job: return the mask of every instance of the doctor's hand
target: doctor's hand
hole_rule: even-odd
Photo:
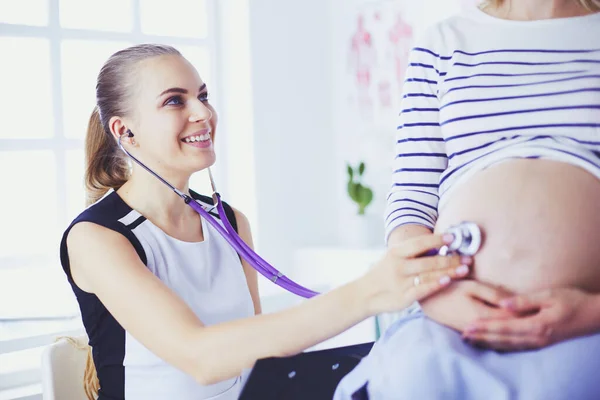
[[[385,255],[362,279],[365,288],[370,291],[367,297],[367,306],[371,315],[380,313],[397,311],[407,307],[415,301],[420,301],[448,287],[453,280],[463,279],[469,274],[472,257],[448,256],[425,256],[428,252],[451,242],[453,236],[429,234],[408,239],[397,245],[389,248]]]
[[[499,305],[503,309],[521,315],[508,318],[489,318],[478,320],[466,327],[462,337],[479,346],[498,350],[509,351],[523,350],[540,348],[564,340],[600,331],[600,295],[586,292],[580,289],[565,287],[516,296],[502,300]]]
[[[478,320],[493,318],[497,319],[513,317],[515,313],[510,310],[500,307],[500,302],[504,299],[514,295],[503,289],[473,280],[465,280],[452,283],[449,288],[421,302],[421,308],[426,315],[437,322],[461,332],[465,330],[468,326]]]

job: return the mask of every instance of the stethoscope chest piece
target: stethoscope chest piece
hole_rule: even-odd
[[[454,235],[454,239],[452,243],[439,249],[438,255],[447,255],[453,253],[457,253],[461,255],[472,256],[476,254],[480,248],[482,243],[482,234],[478,225],[472,222],[463,222],[461,223],[450,227],[446,232]]]

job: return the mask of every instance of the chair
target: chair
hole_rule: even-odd
[[[82,336],[73,338],[69,337],[64,337],[58,338],[56,342],[46,347],[42,354],[41,372],[42,378],[43,400],[86,400],[88,399],[85,393],[83,382],[87,356],[87,336]]]

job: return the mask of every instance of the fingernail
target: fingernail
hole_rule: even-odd
[[[513,308],[514,304],[514,301],[511,299],[503,299],[499,301],[499,303],[500,307],[505,308]]]
[[[469,272],[469,267],[466,265],[461,265],[455,269],[456,274],[460,276],[463,276],[468,274]]]
[[[450,244],[453,242],[454,238],[454,234],[450,233],[445,233],[442,237],[443,242],[446,244]]]
[[[451,282],[451,278],[448,276],[442,276],[444,277],[440,278],[439,282],[443,287]]]
[[[473,260],[471,256],[462,256],[461,259],[460,258],[462,264],[469,265],[471,264]]]

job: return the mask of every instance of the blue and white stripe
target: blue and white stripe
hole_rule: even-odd
[[[513,26],[509,24],[483,22],[476,18],[465,22],[474,15],[451,18],[432,29],[421,44],[412,50],[407,71],[397,133],[396,152],[386,214],[386,238],[394,228],[404,224],[421,224],[433,229],[440,209],[452,189],[481,169],[508,158],[544,158],[558,160],[582,167],[600,178],[600,41],[589,38],[600,38],[600,14],[564,21],[557,25],[550,23]]]

